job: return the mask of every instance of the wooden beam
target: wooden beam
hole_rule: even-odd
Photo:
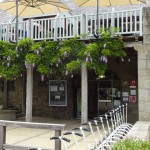
[[[35,147],[31,147],[21,146],[9,144],[4,144],[3,147],[5,149],[18,150],[28,150],[32,149],[36,150],[40,150],[40,149],[40,148]],[[53,149],[41,149],[42,150],[55,150]]]
[[[8,126],[6,127],[10,126],[14,127],[29,128],[44,129],[59,130],[65,130],[66,125],[64,124],[55,124],[41,123],[26,122],[12,121],[8,121],[0,120],[0,125],[4,126]]]

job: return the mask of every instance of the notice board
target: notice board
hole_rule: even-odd
[[[49,83],[49,106],[67,106],[67,81],[65,80],[50,80]]]

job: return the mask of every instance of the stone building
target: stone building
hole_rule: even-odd
[[[105,77],[101,79],[97,79],[97,77],[92,71],[88,71],[88,117],[92,118],[106,111],[122,104],[128,103],[128,116],[129,122],[134,122],[138,120],[142,120],[146,121],[150,120],[150,108],[149,110],[150,102],[150,88],[149,83],[150,77],[149,73],[150,47],[150,33],[149,29],[150,23],[150,11],[149,7],[143,7],[143,32],[142,36],[138,36],[132,35],[132,37],[128,36],[125,42],[125,49],[129,57],[120,59],[116,58],[112,58],[108,60],[108,64],[109,68],[105,75]],[[41,81],[41,75],[34,71],[33,102],[33,115],[54,117],[57,118],[68,118],[68,119],[81,117],[81,76],[82,75],[78,74],[73,77],[64,77],[64,80],[58,83],[53,76],[47,76],[44,81]],[[22,101],[23,93],[22,81],[22,77],[10,83],[9,96],[9,105],[14,108],[21,112],[23,107],[24,107],[26,102]],[[72,13],[75,14],[82,12],[87,12],[86,8],[77,8],[74,4]],[[72,6],[72,2],[66,0],[68,5]],[[104,8],[100,11],[108,11],[108,8]],[[135,8],[140,6],[131,6],[129,9]],[[1,89],[1,100],[3,97],[3,92]],[[114,8],[117,10],[123,9],[119,7]],[[91,10],[95,11],[93,8]]]

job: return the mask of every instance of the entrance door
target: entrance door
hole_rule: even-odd
[[[81,106],[82,108],[81,104],[82,106],[81,101],[81,89],[79,87],[77,90],[77,107],[76,116],[77,118],[81,118]]]
[[[97,116],[97,80],[89,80],[88,83],[88,116],[89,118],[93,118]]]
[[[117,107],[121,105],[121,101],[120,88],[120,81],[118,80],[114,80],[110,79],[108,80],[99,80],[98,83],[98,91],[97,89],[98,93],[98,115],[101,114],[102,114],[115,107]]]
[[[111,80],[99,80],[98,83],[98,115],[101,114],[102,114],[113,108],[113,96],[112,92],[113,86],[113,81]]]

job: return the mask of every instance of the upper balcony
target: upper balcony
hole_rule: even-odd
[[[93,38],[93,34],[96,34],[96,22],[97,18],[95,14],[84,14],[80,15],[76,15],[67,17],[60,17],[37,19],[30,19],[26,21],[18,22],[18,40],[28,37],[32,38],[31,39],[39,41],[40,40],[61,40],[67,38],[71,38],[75,36],[79,37],[80,35],[85,33],[89,39]],[[125,35],[138,35],[142,36],[142,8],[139,9],[122,11],[115,11],[104,13],[99,14],[99,28],[104,28],[117,27],[120,31],[116,34]],[[7,23],[3,24],[0,24],[0,40],[9,41],[9,40],[15,42],[16,38],[16,23]]]

